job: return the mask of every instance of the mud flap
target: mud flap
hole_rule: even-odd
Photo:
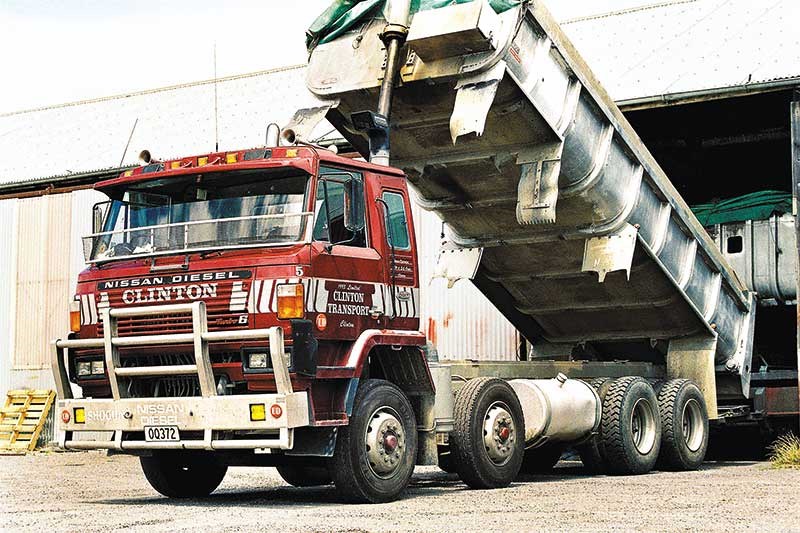
[[[709,419],[718,419],[716,380],[714,361],[717,343],[717,338],[715,334],[713,336],[701,335],[670,340],[666,357],[667,369],[667,378],[672,379],[683,378],[693,380],[699,387],[705,400]]]
[[[628,223],[621,230],[609,235],[590,238],[586,240],[582,268],[582,272],[597,272],[599,279],[601,284],[609,272],[624,270],[630,280],[630,271],[637,238],[637,229]]]

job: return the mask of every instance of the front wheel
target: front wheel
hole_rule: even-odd
[[[456,394],[454,405],[454,430],[451,436],[451,450],[460,477],[470,487],[480,489],[507,487],[518,475],[524,457],[525,431],[522,409],[515,392],[508,383],[500,379],[483,377],[470,380]]]
[[[140,457],[140,464],[147,480],[154,489],[163,495],[172,498],[190,498],[207,496],[219,486],[227,471],[227,466],[219,462],[217,458],[210,453],[178,451],[155,451],[152,456]]]
[[[402,391],[392,383],[383,380],[371,379],[362,382],[358,388],[349,425],[339,428],[332,465],[331,473],[337,489],[346,499],[351,501],[377,503],[392,501],[398,497],[407,486],[413,473],[417,450],[416,420],[410,403]]]

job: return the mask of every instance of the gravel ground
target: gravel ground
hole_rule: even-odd
[[[697,530],[720,531],[800,531],[800,470],[772,470],[766,463],[746,462],[707,463],[700,471],[685,473],[655,473],[634,477],[589,476],[583,473],[579,463],[562,462],[552,475],[523,478],[505,490],[469,491],[456,477],[432,468],[419,468],[404,500],[385,505],[347,505],[337,502],[335,488],[298,489],[286,486],[272,468],[232,468],[220,488],[207,499],[176,502],[159,496],[146,484],[135,457],[106,455],[99,452],[41,453],[25,456],[0,456],[0,531],[35,530],[60,531],[114,530],[185,531],[207,530],[222,531],[468,531],[609,530],[674,531]]]

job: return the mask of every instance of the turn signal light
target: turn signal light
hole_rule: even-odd
[[[265,404],[250,404],[250,417],[251,421],[262,421],[266,420],[266,408]]]
[[[277,286],[277,307],[279,319],[298,319],[303,317],[304,313],[304,289],[302,284],[285,284]]]
[[[81,317],[80,302],[76,301],[71,301],[69,311],[70,327],[70,331],[76,333],[80,331],[81,325]]]

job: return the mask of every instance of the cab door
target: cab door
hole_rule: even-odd
[[[376,200],[383,215],[382,220],[383,235],[382,242],[382,253],[387,282],[384,286],[384,311],[391,327],[397,329],[418,329],[420,312],[419,287],[415,240],[408,191],[404,185],[392,180],[380,188],[380,195]]]
[[[364,330],[377,327],[379,315],[375,312],[384,267],[381,255],[375,248],[366,229],[368,216],[365,212],[366,200],[361,172],[322,167],[316,188],[314,225],[312,235],[312,277],[309,281],[306,308],[310,319],[314,321],[318,338],[353,340]],[[359,229],[347,229],[348,218],[359,212],[364,222]]]

